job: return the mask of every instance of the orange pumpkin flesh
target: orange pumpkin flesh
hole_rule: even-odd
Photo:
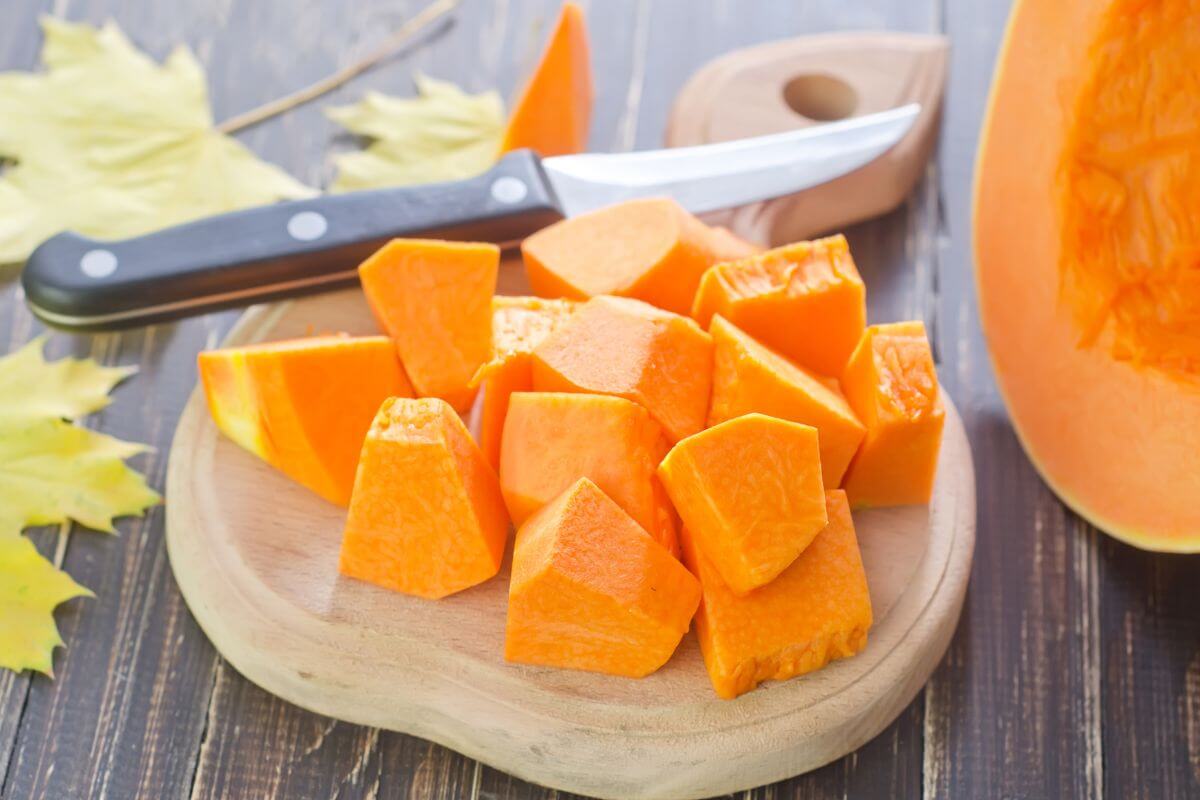
[[[866,323],[865,289],[844,237],[840,235],[814,241],[789,244],[741,260],[715,265],[703,275],[691,307],[691,315],[705,328],[717,313],[766,345],[807,368],[828,376],[839,376]]]
[[[815,427],[819,430],[820,455],[824,486],[832,488],[840,486],[844,475],[864,436],[865,430],[835,382],[824,380],[764,346],[718,315],[713,317],[709,330],[714,342],[714,363],[711,404],[708,421],[710,426],[741,415],[756,412]]]
[[[829,523],[810,544],[774,581],[744,596],[737,595],[723,582],[718,571],[696,546],[695,538],[685,527],[681,533],[685,563],[700,580],[703,598],[695,618],[695,628],[710,679],[718,696],[731,699],[754,688],[764,680],[782,680],[818,669],[833,660],[851,656],[865,648],[872,617],[869,591],[848,503],[842,491],[831,491],[826,494]]]
[[[712,374],[712,338],[690,319],[628,298],[600,296],[580,306],[570,318],[533,350],[533,383],[536,391],[578,392],[613,395],[639,402],[657,420],[672,443],[702,430],[706,422]]]
[[[922,322],[904,322],[869,326],[843,372],[841,384],[851,408],[866,427],[866,434],[844,478],[843,486],[853,507],[889,506],[929,503],[934,483],[945,417],[932,355]]]
[[[583,477],[531,518],[519,529],[514,549],[504,652],[508,661],[586,670],[638,678],[655,671],[669,659],[687,630],[701,596],[697,579],[592,482]]]
[[[746,245],[732,241],[732,234],[717,234],[670,198],[651,198],[620,203],[558,222],[524,239],[521,250],[532,291],[541,296],[582,299],[609,294],[636,298],[672,312],[688,315],[701,275],[718,260],[715,247],[726,253],[745,249]]]
[[[748,414],[714,426],[675,445],[659,466],[658,474],[683,522],[702,551],[734,592],[742,595],[768,583],[781,573],[828,523],[816,428],[759,414]]]
[[[539,63],[520,96],[509,119],[500,151],[504,153],[520,148],[531,148],[543,157],[583,152],[586,148],[592,106],[593,92],[585,19],[582,9],[575,2],[566,2]]]
[[[356,337],[333,335],[202,352],[198,358],[199,373],[214,422],[232,440],[331,502],[345,506],[349,500],[361,446],[380,403],[390,396],[412,396],[412,389],[396,357],[394,346],[386,337]]]
[[[1076,3],[1021,0],[1015,8],[998,64],[976,170],[974,219],[976,270],[981,316],[1001,391],[1024,448],[1049,485],[1076,512],[1117,538],[1150,550],[1200,552],[1200,262],[1200,141],[1195,122],[1200,117],[1199,4],[1194,0]]]
[[[443,398],[461,412],[469,409],[476,393],[469,385],[476,371],[492,355],[492,321],[491,302],[496,286],[500,250],[495,244],[412,239],[393,239],[359,266],[358,272],[367,300],[381,327],[392,337],[412,384],[420,395]]]
[[[483,396],[480,412],[479,444],[490,464],[498,471],[503,427],[511,393],[532,390],[531,351],[574,310],[576,303],[566,300],[549,300],[535,297],[497,296],[492,299],[493,354],[491,360],[481,366],[472,379],[471,386],[481,388]]]
[[[654,471],[669,448],[660,427],[640,405],[622,398],[590,394],[536,393],[520,392],[513,394],[503,436],[500,472],[501,487],[512,519],[517,526],[584,476],[595,483],[668,551],[678,553],[674,514]]]
[[[339,568],[343,574],[397,591],[427,598],[441,598],[487,580],[499,571],[507,539],[509,524],[495,473],[488,466],[459,417],[448,404],[437,398],[387,400],[380,408],[364,444],[341,547]]]

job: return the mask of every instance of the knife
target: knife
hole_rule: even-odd
[[[329,195],[236,211],[117,241],[99,241],[69,232],[54,235],[32,253],[21,276],[27,303],[35,314],[49,325],[72,330],[105,330],[160,321],[350,284],[356,281],[356,266],[390,238],[419,236],[513,244],[552,222],[625,200],[667,194],[694,214],[731,207],[811,188],[868,164],[903,138],[918,115],[919,105],[912,104],[883,112],[762,137],[683,148],[616,154],[582,154],[541,159],[528,150],[510,152],[486,173],[462,181]]]

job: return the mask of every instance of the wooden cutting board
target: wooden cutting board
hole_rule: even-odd
[[[807,676],[770,684],[730,702],[715,698],[691,633],[666,667],[642,681],[504,663],[502,654],[509,567],[493,580],[440,602],[419,600],[339,576],[336,566],[344,514],[219,435],[197,390],[182,415],[171,451],[167,484],[167,546],[178,584],[193,614],[221,654],[248,679],[292,703],[332,717],[428,738],[521,778],[564,790],[609,798],[694,798],[737,791],[812,770],[857,748],[883,730],[921,689],[949,644],[961,608],[973,553],[975,512],[972,460],[959,416],[947,397],[947,424],[932,505],[855,513],[876,619],[864,653]],[[328,331],[375,332],[373,320],[358,289],[250,309],[226,340],[235,345]],[[501,290],[521,291],[519,272],[506,269]]]

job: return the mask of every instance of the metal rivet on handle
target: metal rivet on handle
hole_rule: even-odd
[[[80,259],[79,266],[85,276],[95,279],[100,279],[110,276],[116,271],[118,264],[118,258],[112,251],[104,249],[93,249],[84,253]]]
[[[317,212],[311,211],[303,211],[295,214],[290,218],[287,224],[287,231],[292,238],[301,241],[312,241],[318,239],[328,231],[328,222],[325,216]]]
[[[510,176],[499,177],[492,185],[490,192],[493,199],[501,203],[510,204],[516,203],[524,199],[528,193],[528,188],[524,182],[517,178]]]

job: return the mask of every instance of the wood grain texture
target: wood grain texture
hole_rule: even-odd
[[[871,319],[924,318],[933,335],[944,383],[958,403],[974,447],[979,484],[979,556],[959,633],[930,686],[887,731],[851,756],[803,777],[742,795],[762,799],[858,797],[1200,797],[1200,618],[1196,604],[1200,559],[1142,554],[1084,527],[1046,492],[1020,452],[995,391],[974,308],[970,246],[970,181],[976,138],[1008,0],[861,0],[784,3],[767,0],[592,0],[586,3],[602,85],[593,121],[592,146],[599,151],[658,145],[672,99],[696,67],[730,49],[813,32],[882,29],[945,34],[952,40],[951,69],[940,141],[926,178],[900,210],[846,232],[870,290]],[[527,784],[419,739],[336,723],[270,698],[220,662],[184,608],[163,562],[161,510],[141,527],[121,523],[122,538],[73,531],[62,545],[52,530],[34,535],[43,552],[60,557],[101,598],[69,602],[56,615],[70,646],[55,659],[60,679],[72,674],[63,701],[48,679],[0,672],[0,798],[124,797],[141,785],[153,797],[473,797],[547,800],[564,795]],[[366,51],[419,5],[421,0],[226,0],[156,3],[146,0],[7,0],[0,32],[0,69],[29,69],[37,57],[36,15],[47,11],[97,23],[112,17],[143,47],[161,58],[177,41],[191,44],[207,68],[216,115],[221,119],[301,85]],[[436,44],[400,57],[334,95],[329,102],[353,102],[365,88],[407,94],[412,68],[480,90],[496,85],[507,94],[534,59],[557,0],[464,0],[455,25]],[[192,357],[225,334],[236,315],[227,313],[105,339],[54,335],[50,353],[96,354],[143,369],[91,425],[159,445],[158,477],[174,425],[193,384]],[[332,174],[328,153],[355,145],[321,117],[319,103],[243,133],[238,139],[302,179],[321,184]],[[11,349],[41,330],[20,303],[12,270],[0,271],[0,348]],[[1038,667],[1027,645],[1049,661]]]

